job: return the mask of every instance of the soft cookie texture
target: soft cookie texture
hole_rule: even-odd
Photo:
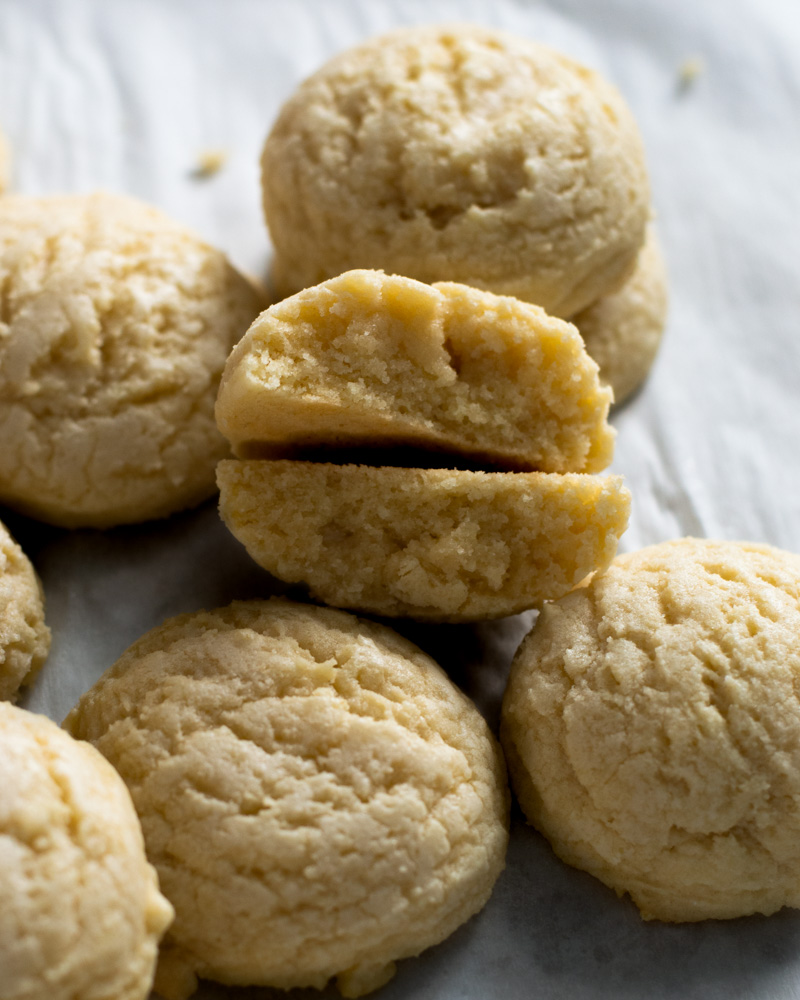
[[[427,655],[388,629],[337,611],[276,600],[246,603],[172,619],[135,643],[83,698],[65,723],[74,734],[90,740],[116,766],[129,786],[143,825],[148,853],[177,912],[157,975],[157,990],[169,1000],[190,996],[198,976],[233,984],[322,987],[334,975],[344,996],[359,996],[391,977],[394,962],[440,941],[484,905],[502,865],[507,841],[507,793],[502,758],[480,714]]]
[[[0,501],[29,515],[64,526],[106,526],[161,516],[194,504],[214,492],[214,467],[227,448],[214,423],[213,404],[225,359],[263,304],[257,290],[231,267],[223,255],[151,207],[117,195],[44,197],[7,196],[0,201],[0,408]]]
[[[599,364],[601,381],[613,388],[615,403],[620,404],[637,389],[649,372],[658,349],[666,320],[668,298],[666,269],[655,232],[651,225],[644,246],[640,252],[635,271],[618,292],[603,298],[571,319],[581,333],[588,353]]]
[[[4,525],[0,522],[0,700],[14,699],[20,687],[31,683],[46,659],[50,646],[50,631],[44,621],[44,603],[42,589],[31,563],[10,535]]]
[[[377,271],[352,271],[302,292],[263,312],[231,354],[224,371],[216,409],[218,424],[240,456],[256,457],[279,448],[407,446],[447,453],[507,468],[537,469],[548,472],[596,472],[611,462],[614,437],[606,419],[612,393],[599,384],[596,364],[588,357],[575,327],[548,316],[536,306],[453,283],[432,286]]]
[[[452,280],[536,303],[553,315],[569,316],[620,285],[633,268],[648,218],[649,189],[640,137],[633,118],[616,89],[592,71],[539,44],[498,31],[468,25],[408,28],[374,39],[335,58],[302,84],[285,104],[265,144],[262,161],[265,214],[275,248],[274,276],[278,292],[285,296],[352,268],[377,267],[428,282]]]
[[[621,895],[628,892],[645,918],[678,921],[733,917],[800,904],[800,557],[763,545],[683,539],[622,556],[587,586],[546,607],[515,658],[503,707],[503,739],[515,789],[529,820],[544,833],[564,860],[597,876]]]
[[[0,976],[2,1000],[145,1000],[151,989],[159,939],[174,915],[170,904],[159,894],[156,874],[146,860],[140,826],[124,783],[94,748],[74,740],[47,719],[0,702]]]
[[[503,617],[563,595],[590,573],[608,564],[627,525],[630,496],[620,477],[411,469],[284,461],[229,461],[219,465],[220,511],[224,521],[258,564],[288,583],[306,583],[317,598],[329,604],[384,615],[456,622]]]

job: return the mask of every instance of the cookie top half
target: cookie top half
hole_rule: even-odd
[[[648,217],[649,189],[641,140],[631,114],[617,90],[596,73],[538,43],[475,25],[406,28],[371,40],[335,58],[305,82],[285,104],[265,144],[262,161],[265,212],[276,253],[274,271],[278,292],[284,296],[352,268],[376,267],[429,282],[453,280],[533,302],[555,315],[569,316],[620,285],[634,264]]]
[[[455,283],[433,285],[375,270],[351,271],[286,299],[262,313],[233,351],[225,367],[216,408],[218,424],[241,457],[259,457],[277,448],[406,446],[468,458],[500,467],[552,472],[597,472],[610,464],[615,434],[606,421],[612,392],[599,384],[597,365],[588,357],[576,328],[533,305]]]
[[[155,872],[146,860],[141,829],[125,785],[109,764],[92,747],[71,738],[48,719],[0,702],[0,931],[0,989],[5,1000],[146,1000],[150,992],[160,936],[173,917],[172,908],[159,893]]]
[[[213,492],[214,466],[227,448],[214,423],[213,408],[219,377],[227,354],[263,305],[262,297],[222,254],[153,208],[123,196],[100,194],[42,198],[9,195],[0,200],[0,436],[0,501],[29,515],[61,525],[101,527],[162,516],[200,501]]]
[[[516,790],[529,819],[549,837],[557,853],[570,863],[590,871],[620,893],[629,893],[645,917],[673,921],[725,918],[800,904],[800,557],[765,545],[685,539],[619,557],[587,586],[546,607],[516,656],[503,707],[503,738]]]
[[[502,867],[507,839],[507,795],[502,758],[480,714],[429,657],[391,630],[337,611],[275,600],[246,602],[170,620],[135,643],[81,700],[65,723],[73,734],[89,740],[114,764],[128,784],[142,822],[148,854],[177,913],[157,979],[158,992],[171,999],[191,993],[195,974],[229,983],[321,987],[335,974],[345,995],[356,996],[390,977],[393,961],[439,942],[484,904]]]

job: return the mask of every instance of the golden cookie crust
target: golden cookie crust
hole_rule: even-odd
[[[592,572],[608,564],[628,523],[630,496],[620,477],[529,473],[496,473],[257,460],[228,460],[218,466],[221,517],[259,565],[287,583],[306,583],[317,598],[332,605],[383,615],[452,622],[482,620],[507,616],[563,595]]]
[[[30,562],[4,525],[0,521],[0,700],[14,700],[20,687],[31,684],[46,659],[50,647],[51,633],[44,620],[44,599],[41,585]]]
[[[0,501],[30,515],[59,525],[103,527],[162,516],[199,502],[213,492],[214,466],[228,450],[214,423],[213,405],[226,355],[262,306],[261,298],[248,281],[231,267],[224,255],[154,209],[126,197],[101,193],[85,196],[48,197],[8,196],[0,200],[0,281],[4,287],[0,317]]]
[[[765,545],[684,539],[620,556],[586,587],[546,607],[515,657],[503,706],[502,737],[515,789],[529,820],[549,838],[557,854],[569,863],[592,873],[621,895],[628,892],[646,919],[689,921],[766,913],[800,902],[800,557]]]
[[[216,409],[218,425],[241,457],[261,457],[266,449],[323,446],[415,447],[484,461],[496,467],[559,472],[595,472],[607,467],[613,455],[614,433],[606,421],[611,393],[599,384],[596,364],[588,357],[575,328],[532,305],[451,282],[434,286],[377,271],[351,271],[286,299],[262,313],[233,351],[223,373]]]
[[[334,975],[344,996],[357,996],[387,981],[395,962],[443,939],[484,904],[503,865],[507,836],[507,792],[501,754],[479,713],[429,657],[391,630],[337,611],[275,600],[246,602],[170,620],[135,643],[81,700],[64,725],[91,742],[116,766],[128,784],[141,819],[149,855],[177,912],[157,978],[157,989],[170,1000],[188,996],[197,985],[195,975],[234,984],[322,987]]]
[[[128,791],[111,766],[92,747],[72,739],[48,719],[0,702],[0,982],[3,1000],[144,1000],[149,996],[161,936],[172,918],[172,908],[159,892],[155,872],[146,859],[141,831]]]
[[[631,271],[643,240],[650,198],[641,140],[635,122],[617,90],[595,73],[543,45],[499,31],[468,25],[405,28],[369,41],[337,57],[300,85],[284,106],[266,142],[262,158],[264,210],[275,248],[274,276],[278,292],[285,296],[352,268],[377,267],[428,282],[455,281],[533,302],[555,315],[570,316],[619,286]]]
[[[583,337],[587,352],[599,365],[601,383],[610,385],[614,393],[614,403],[619,404],[629,397],[647,377],[658,350],[667,316],[668,297],[666,268],[653,225],[648,228],[646,241],[639,255],[634,273],[616,293],[602,298],[571,319]]]

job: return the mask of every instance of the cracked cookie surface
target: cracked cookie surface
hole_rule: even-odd
[[[396,959],[412,955],[443,939],[484,904],[503,865],[507,836],[507,795],[502,758],[480,714],[430,658],[391,630],[337,611],[275,600],[245,603],[173,619],[137,641],[81,700],[65,723],[73,734],[89,740],[114,764],[128,784],[141,819],[148,851],[176,913],[157,979],[157,989],[170,1000],[191,995],[198,976],[235,984],[321,987],[334,975],[345,996],[357,996],[389,979]]]
[[[546,607],[515,658],[504,703],[502,737],[515,789],[529,820],[544,833],[562,859],[597,876],[621,895],[628,892],[645,918],[678,921],[733,917],[800,904],[800,557],[765,545],[683,539],[620,556],[586,587]]]
[[[85,196],[48,197],[8,196],[0,199],[0,448],[0,501],[27,514],[61,525],[102,527],[162,516],[199,502],[213,492],[214,465],[228,450],[214,422],[213,407],[220,374],[230,348],[242,335],[263,304],[255,288],[228,263],[224,255],[154,209],[128,198],[103,193]]]
[[[606,421],[611,393],[599,384],[596,364],[587,356],[576,328],[532,305],[451,282],[432,286],[406,278],[367,270],[349,272],[286,299],[262,313],[232,352],[223,374],[216,409],[219,427],[242,457],[261,457],[263,449],[314,447],[411,447],[462,459],[487,462],[496,467],[558,472],[595,472],[607,467],[613,455],[614,433]]]
[[[18,544],[13,540],[5,526],[0,521],[0,700],[13,700],[21,686],[31,684],[46,658],[50,647],[50,631],[44,620],[44,601],[41,585],[31,564]]]
[[[5,1000],[147,1000],[152,982],[160,936],[172,918],[172,908],[160,894],[154,870],[146,861],[140,827],[125,785],[104,758],[89,745],[75,741],[47,719],[0,702],[0,992]]]
[[[425,281],[456,281],[537,303],[554,315],[569,316],[619,286],[633,267],[648,217],[649,191],[640,137],[632,116],[616,89],[594,72],[539,44],[501,32],[467,25],[407,28],[372,40],[334,59],[300,86],[284,106],[266,142],[262,159],[264,209],[276,251],[274,275],[279,294],[286,295],[352,268],[377,267]]]

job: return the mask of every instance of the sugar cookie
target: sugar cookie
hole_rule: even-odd
[[[0,521],[0,700],[14,700],[20,687],[31,683],[46,659],[50,646],[50,631],[44,621],[44,604],[41,586],[30,562],[20,547],[12,538],[4,525]]]
[[[581,333],[588,353],[599,365],[601,382],[610,385],[614,392],[614,403],[619,404],[631,395],[649,373],[661,340],[667,313],[667,273],[654,228],[649,226],[646,242],[639,255],[635,271],[619,291],[598,301],[571,319]]]
[[[509,615],[563,595],[593,571],[607,565],[627,524],[630,497],[620,477],[428,470],[283,461],[228,461],[219,464],[220,515],[257,563],[285,582],[308,584],[313,595],[329,604],[384,615],[457,622],[496,618]]]
[[[498,466],[557,472],[596,472],[606,467],[612,459],[614,435],[606,420],[611,393],[599,384],[596,365],[587,355],[575,328],[534,306],[453,283],[433,286],[376,271],[353,271],[299,293],[262,313],[230,356],[223,374],[216,410],[218,424],[239,455],[259,458],[265,447],[406,445],[484,460]]]
[[[46,718],[0,702],[0,984],[3,1000],[146,1000],[151,989],[159,939],[172,918],[172,908],[160,894],[155,872],[146,860],[140,826],[124,783],[94,748],[74,740]]]
[[[533,630],[517,652],[503,706],[503,739],[516,792],[530,821],[545,833],[562,859],[597,876],[620,894],[629,893],[645,918],[678,921],[734,917],[800,903],[800,557],[763,545],[684,539],[621,556],[585,587],[544,608]]]
[[[344,996],[359,996],[390,979],[396,959],[414,955],[443,939],[483,906],[502,867],[507,840],[507,795],[502,758],[480,714],[430,658],[391,630],[337,611],[277,600],[246,603],[172,619],[137,641],[81,700],[65,724],[74,734],[90,740],[116,766],[128,784],[141,819],[148,853],[177,912],[157,974],[157,990],[170,1000],[187,997],[197,987],[196,976],[234,984],[322,987],[334,975]]]
[[[352,268],[374,267],[426,281],[456,281],[534,302],[554,315],[569,316],[616,289],[631,271],[644,237],[650,199],[641,140],[635,122],[617,90],[594,72],[537,43],[485,27],[456,25],[403,29],[372,40],[335,58],[301,85],[284,106],[266,142],[262,159],[264,209],[275,249],[274,276],[278,292],[285,296]]]
[[[0,501],[34,517],[67,526],[105,526],[162,516],[198,502],[213,492],[214,465],[227,449],[214,424],[213,407],[219,376],[232,344],[243,334],[263,303],[253,286],[232,268],[223,255],[151,207],[119,195],[46,197],[6,196],[0,202],[0,393]]]

